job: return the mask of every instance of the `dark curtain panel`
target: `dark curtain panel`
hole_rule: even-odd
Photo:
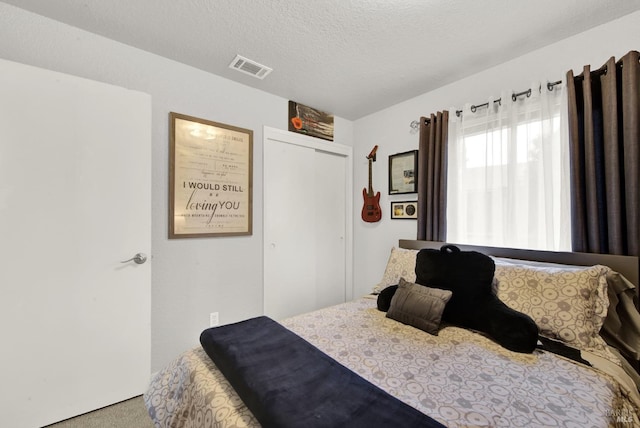
[[[448,110],[430,115],[430,118],[421,117],[420,122],[418,165],[418,216],[417,239],[423,240],[446,241],[446,170],[448,123]]]
[[[618,61],[612,58],[598,70],[592,71],[589,65],[585,66],[582,74],[575,76],[572,70],[567,73],[571,169],[572,251],[631,255],[640,255],[640,180],[639,170],[640,154],[638,146],[640,142],[640,75],[639,52],[631,51]]]

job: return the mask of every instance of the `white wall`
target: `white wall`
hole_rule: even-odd
[[[157,370],[180,353],[197,344],[200,332],[209,325],[209,312],[219,311],[221,324],[263,314],[262,273],[262,126],[287,129],[288,100],[248,87],[25,11],[0,2],[0,57],[6,59],[79,76],[145,92],[152,96],[152,182],[152,370]],[[234,237],[168,240],[168,114],[172,111],[254,130],[254,156],[253,235],[249,237]],[[335,141],[352,146],[353,122],[335,117]],[[118,316],[117,308],[113,308],[113,315]]]
[[[358,189],[367,185],[367,165],[366,156],[375,144],[379,144],[378,159],[374,166],[374,190],[381,192],[382,222],[369,224],[356,219],[354,226],[354,296],[367,293],[382,277],[390,249],[400,238],[416,239],[416,221],[406,220],[390,220],[389,207],[391,200],[417,200],[416,194],[388,196],[388,155],[418,148],[418,134],[410,134],[410,122],[437,111],[459,109],[466,103],[484,103],[490,96],[499,97],[501,90],[513,90],[517,92],[528,89],[531,81],[559,81],[569,69],[581,74],[584,64],[591,64],[593,69],[599,68],[612,56],[618,58],[631,50],[640,50],[640,11],[624,17],[469,77],[355,121],[354,136],[354,187]],[[362,207],[362,196],[356,193],[354,197],[355,207]]]
[[[208,326],[208,313],[219,310],[221,323],[228,323],[262,313],[262,125],[287,129],[287,100],[77,29],[39,16],[0,2],[0,57],[7,59],[126,87],[151,94],[153,103],[153,164],[152,321],[152,369],[157,370],[179,353],[196,344],[200,331]],[[534,80],[557,80],[570,69],[581,70],[583,64],[601,65],[611,56],[618,57],[632,49],[640,49],[640,11],[618,20],[381,111],[353,122],[336,117],[336,142],[354,146],[354,296],[366,293],[381,278],[390,248],[401,238],[415,239],[416,229],[414,220],[389,220],[389,200],[415,199],[415,195],[387,196],[387,169],[388,155],[417,148],[417,134],[410,134],[409,122],[438,110],[461,107],[466,102],[483,102],[490,96],[497,96],[502,89],[524,90]],[[167,240],[168,192],[168,111],[173,111],[254,130],[254,235],[249,237]],[[371,224],[358,220],[362,203],[361,188],[367,186],[367,155],[375,144],[379,145],[378,160],[374,165],[374,189],[382,193],[383,221]]]

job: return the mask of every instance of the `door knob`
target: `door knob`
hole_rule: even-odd
[[[147,256],[143,253],[137,253],[133,258],[123,261],[120,262],[123,263],[127,263],[131,261],[133,261],[137,264],[142,264],[146,262],[147,258]]]

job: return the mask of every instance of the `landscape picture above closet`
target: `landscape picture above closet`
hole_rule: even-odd
[[[289,101],[289,110],[288,131],[295,132],[330,141],[334,140],[334,115],[297,103],[293,101]]]

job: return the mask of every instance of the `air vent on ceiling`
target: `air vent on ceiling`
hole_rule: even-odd
[[[237,55],[228,67],[235,69],[239,71],[253,76],[259,79],[264,79],[272,70],[272,69],[256,62],[241,56]]]

